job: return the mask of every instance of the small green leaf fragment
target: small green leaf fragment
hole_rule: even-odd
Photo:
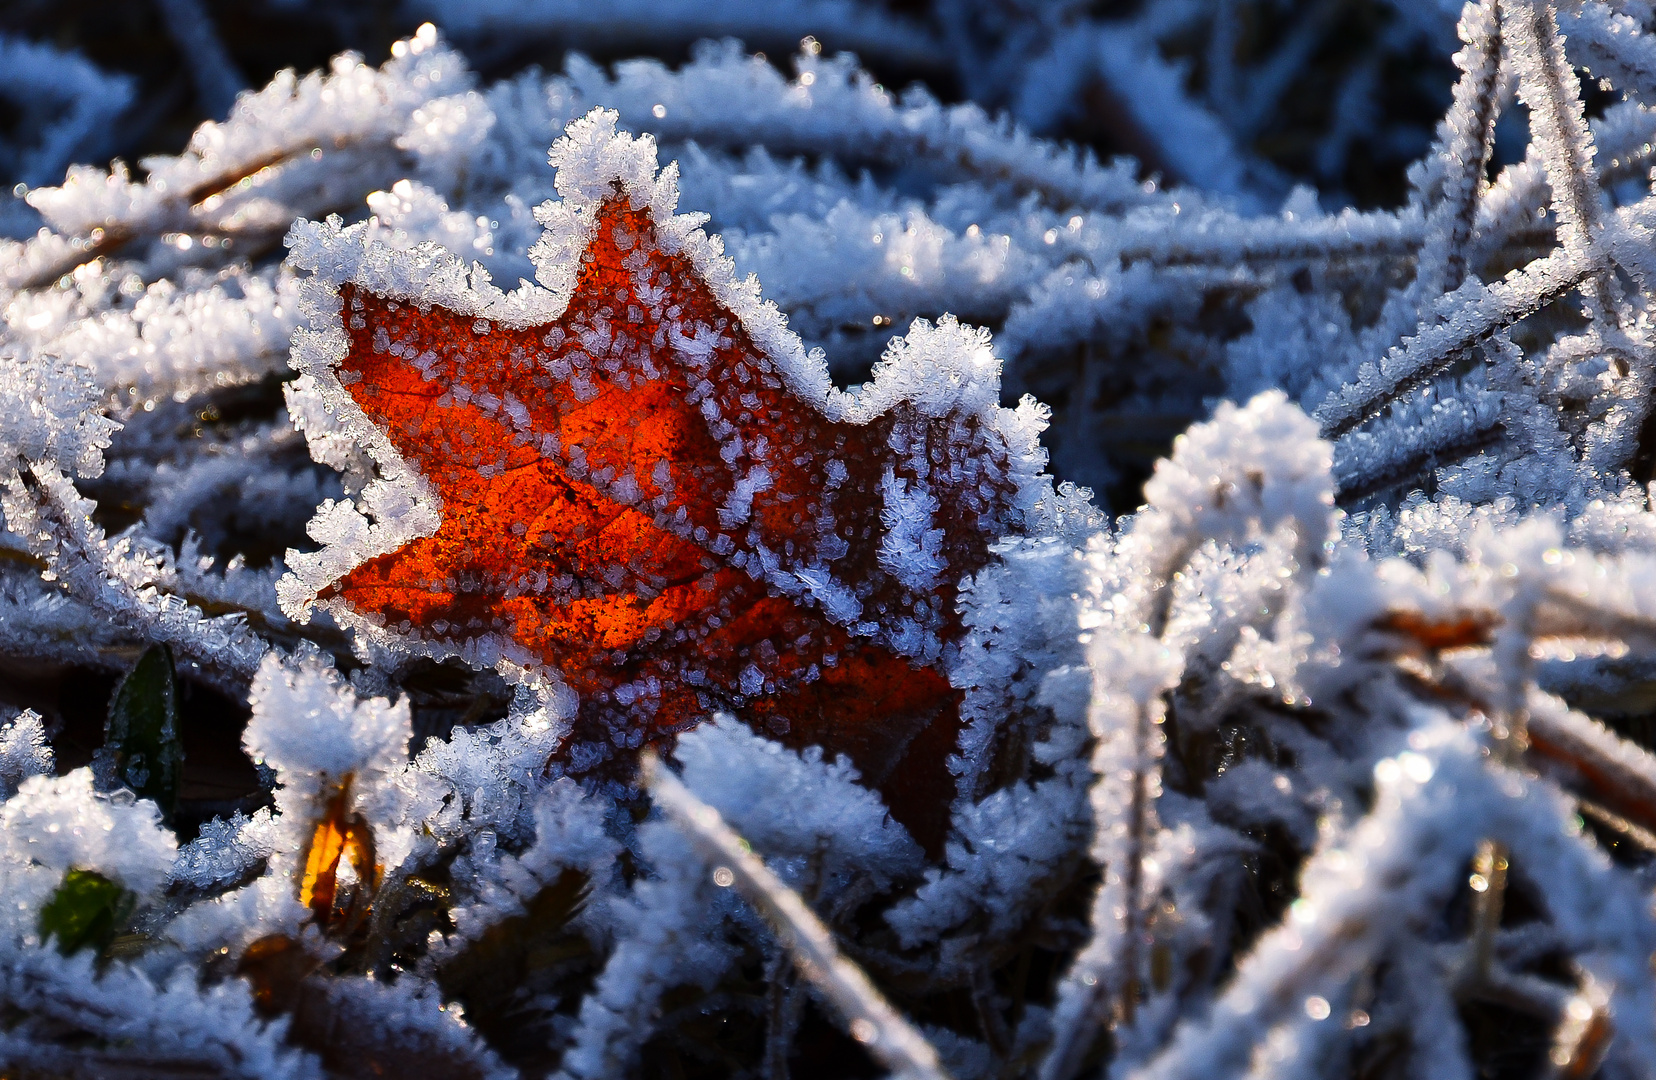
[[[176,672],[169,647],[163,644],[147,649],[118,687],[111,704],[104,748],[116,781],[139,796],[152,799],[169,822],[178,807],[184,754],[178,728]]]
[[[63,881],[39,913],[39,931],[42,939],[55,938],[59,952],[67,956],[89,947],[102,952],[112,943],[137,902],[135,894],[96,871],[72,868],[65,873]]]

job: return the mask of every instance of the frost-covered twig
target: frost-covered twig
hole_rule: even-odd
[[[1436,185],[1438,200],[1427,223],[1428,241],[1421,250],[1417,264],[1415,288],[1423,294],[1432,295],[1457,290],[1467,275],[1466,249],[1472,235],[1485,182],[1485,167],[1493,146],[1498,107],[1501,44],[1500,9],[1496,0],[1483,0],[1465,7],[1458,29],[1465,46],[1454,58],[1463,72],[1455,87],[1453,104],[1440,129],[1438,154],[1432,163],[1441,177]]]
[[[1519,94],[1531,110],[1534,141],[1547,171],[1562,249],[1578,263],[1593,262],[1594,235],[1601,226],[1603,200],[1594,163],[1594,150],[1577,79],[1566,57],[1553,4],[1544,0],[1510,0],[1503,22],[1519,78]],[[1594,285],[1597,319],[1613,319],[1613,300],[1601,282]]]
[[[816,986],[844,1018],[853,1037],[899,1077],[946,1080],[935,1050],[885,999],[858,967],[842,956],[829,931],[794,892],[785,886],[724,822],[717,810],[700,801],[653,756],[646,756],[644,770],[654,801],[711,864],[716,885],[733,885],[771,921],[783,945],[792,951],[801,974]]]
[[[4,501],[8,525],[30,539],[32,546],[70,593],[141,640],[164,642],[212,678],[245,681],[251,677],[268,645],[249,631],[240,615],[209,617],[178,596],[157,589],[155,567],[124,538],[111,544],[89,518],[90,504],[80,498],[71,481],[47,463],[35,462],[13,476]]]
[[[1281,532],[1292,554],[1283,575],[1314,571],[1322,562],[1333,496],[1327,444],[1317,438],[1306,417],[1276,394],[1263,394],[1244,409],[1223,405],[1212,423],[1191,430],[1145,488],[1149,501],[1125,535],[1094,553],[1098,607],[1084,618],[1094,683],[1091,725],[1098,743],[1093,762],[1094,858],[1106,872],[1093,907],[1093,937],[1066,977],[1055,1014],[1054,1038],[1042,1067],[1043,1080],[1068,1080],[1080,1067],[1101,1025],[1112,1021],[1131,1029],[1145,992],[1143,971],[1149,905],[1163,886],[1164,864],[1150,855],[1160,826],[1156,806],[1161,784],[1166,694],[1177,685],[1188,662],[1178,624],[1168,625],[1179,587],[1192,557],[1205,541],[1235,542]]]
[[[76,167],[61,188],[32,190],[27,199],[61,235],[34,238],[0,281],[14,289],[37,288],[92,260],[117,253],[136,241],[176,232],[185,251],[203,231],[214,238],[279,238],[291,220],[291,211],[273,220],[266,187],[281,200],[283,183],[290,184],[298,198],[323,201],[306,208],[321,212],[331,208],[328,182],[309,188],[289,176],[337,153],[348,171],[383,168],[386,156],[397,162],[396,142],[415,111],[429,100],[466,89],[470,79],[461,58],[438,45],[434,30],[428,29],[405,45],[403,54],[379,72],[350,57],[339,58],[327,79],[316,73],[301,79],[286,71],[264,90],[240,98],[225,123],[203,125],[181,157],[150,160],[146,182],[134,184],[122,164],[109,171]],[[321,166],[325,177],[334,163]]]
[[[1378,365],[1365,364],[1354,382],[1331,394],[1316,413],[1326,436],[1341,436],[1375,415],[1393,400],[1439,373],[1480,340],[1536,311],[1544,304],[1583,283],[1604,268],[1603,262],[1583,262],[1562,249],[1487,287],[1472,280],[1433,305],[1432,314],[1439,320],[1391,351]]]

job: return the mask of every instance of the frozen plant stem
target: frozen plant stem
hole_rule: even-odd
[[[248,631],[239,616],[209,619],[182,599],[160,592],[153,584],[138,584],[128,579],[135,573],[142,578],[146,568],[136,559],[125,568],[116,564],[121,558],[88,515],[92,505],[80,499],[71,481],[48,462],[32,462],[20,469],[11,494],[16,506],[31,515],[39,529],[32,538],[35,554],[45,558],[67,592],[100,612],[143,640],[170,644],[179,656],[232,685],[246,685],[269,646]]]
[[[768,919],[781,942],[792,952],[798,970],[824,994],[846,1020],[851,1035],[901,1080],[948,1080],[933,1046],[884,999],[861,969],[841,955],[829,931],[795,892],[786,887],[724,822],[717,810],[701,801],[651,753],[643,755],[643,774],[655,802],[713,868],[715,883],[733,885]]]
[[[1501,920],[1507,881],[1508,858],[1505,846],[1497,841],[1487,839],[1480,842],[1473,863],[1473,871],[1469,880],[1473,893],[1473,977],[1478,983],[1488,982],[1492,969],[1494,944]]]
[[[1577,971],[1579,989],[1564,1004],[1549,1055],[1552,1077],[1558,1080],[1587,1080],[1594,1075],[1603,1061],[1614,1033],[1610,1010],[1609,994],[1585,971]]]
[[[1576,75],[1566,59],[1553,5],[1532,0],[1514,0],[1504,11],[1503,28],[1519,70],[1520,94],[1532,111],[1535,141],[1543,159],[1552,191],[1560,242],[1571,258],[1588,263],[1603,210],[1591,136],[1585,118]],[[1603,278],[1596,278],[1589,287],[1598,319],[1613,315]]]
[[[1441,172],[1439,205],[1432,210],[1428,224],[1428,241],[1421,250],[1416,289],[1433,295],[1457,289],[1467,276],[1466,248],[1472,237],[1499,111],[1501,34],[1500,29],[1501,9],[1496,0],[1474,0],[1464,7],[1458,30],[1465,47],[1454,56],[1463,74],[1455,85],[1453,106],[1441,126],[1439,154],[1435,163]]]

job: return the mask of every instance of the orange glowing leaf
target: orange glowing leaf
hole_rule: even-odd
[[[428,251],[388,252],[347,228],[296,240],[295,260],[333,278],[339,320],[319,335],[321,361],[303,366],[347,423],[364,418],[363,439],[416,524],[381,527],[350,516],[312,531],[334,544],[318,556],[290,555],[318,602],[349,623],[411,650],[544,671],[574,691],[580,706],[553,769],[627,781],[639,748],[724,709],[785,743],[847,753],[922,843],[937,850],[955,786],[946,763],[958,737],[960,696],[944,672],[959,636],[958,582],[987,563],[991,541],[1018,529],[1040,463],[1028,416],[998,407],[998,370],[984,336],[947,321],[911,332],[911,357],[898,351],[856,395],[831,388],[819,356],[806,357],[773,310],[735,282],[696,222],[672,215],[671,171],[655,174],[653,144],[613,133],[613,115],[576,122],[554,152],[565,202],[541,208],[549,237],[537,250],[551,293],[529,287],[506,297]]]
[[[299,902],[312,910],[317,923],[325,928],[354,925],[366,910],[368,899],[377,883],[378,869],[375,863],[373,842],[369,827],[361,815],[347,812],[351,782],[348,776],[327,802],[323,813],[314,825],[300,880]],[[342,865],[350,870],[349,882],[340,882]]]

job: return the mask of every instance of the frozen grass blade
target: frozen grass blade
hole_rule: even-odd
[[[909,1080],[948,1080],[934,1048],[875,988],[864,972],[841,954],[830,932],[794,891],[788,888],[723,820],[718,811],[697,798],[652,753],[644,758],[645,777],[654,801],[710,864],[715,885],[735,887],[766,916],[782,944],[792,952],[797,969],[830,1001],[846,1023],[850,1034],[896,1076]]]

